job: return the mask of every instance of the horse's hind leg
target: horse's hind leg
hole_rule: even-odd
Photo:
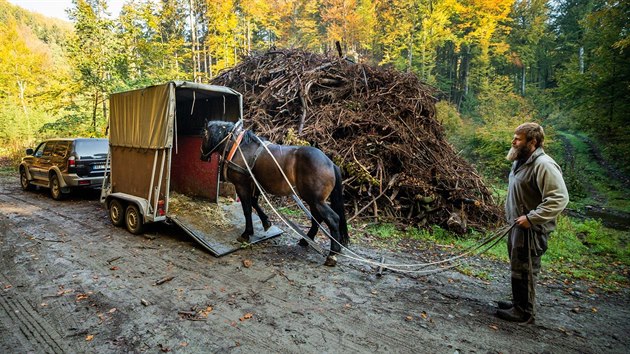
[[[339,217],[332,209],[329,205],[324,202],[320,203],[317,203],[315,208],[322,217],[328,226],[330,231],[331,241],[330,251],[324,264],[324,265],[329,266],[335,266],[337,262],[336,255],[341,253],[341,249],[339,227]]]
[[[319,226],[323,220],[323,219],[319,213],[315,208],[311,208],[311,212],[312,216],[311,221],[311,227],[308,232],[307,235],[313,241],[315,236],[319,230]],[[308,246],[308,241],[302,238],[298,243],[299,245],[304,247]]]
[[[260,206],[258,202],[259,196],[260,194],[257,190],[257,193],[256,191],[252,200],[252,205],[253,207],[256,211],[260,219],[264,229],[266,232],[272,225],[268,217],[264,212]]]

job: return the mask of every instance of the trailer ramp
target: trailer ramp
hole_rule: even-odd
[[[237,202],[226,204],[220,204],[230,224],[225,227],[218,228],[214,225],[209,224],[207,227],[200,226],[198,222],[193,222],[189,216],[185,215],[171,215],[170,219],[205,249],[210,252],[216,257],[220,257],[239,250],[243,245],[235,239],[243,232],[245,225],[245,220],[242,211],[241,204]],[[270,227],[267,231],[264,231],[261,221],[256,214],[252,214],[254,230],[254,235],[250,237],[250,243],[252,244],[267,240],[280,235],[283,231],[275,226]]]

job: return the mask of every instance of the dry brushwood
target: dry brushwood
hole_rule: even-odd
[[[424,84],[414,75],[350,62],[344,59],[315,54],[297,50],[274,50],[262,54],[246,57],[239,65],[218,75],[211,83],[228,86],[242,93],[244,98],[245,125],[274,142],[295,145],[308,143],[323,150],[342,168],[344,175],[344,193],[349,216],[399,221],[408,224],[428,225],[437,224],[459,232],[465,231],[467,227],[484,228],[497,224],[501,213],[490,192],[472,166],[458,155],[446,140],[442,126],[435,118],[435,101],[432,88]]]

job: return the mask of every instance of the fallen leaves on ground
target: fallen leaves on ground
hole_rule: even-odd
[[[251,319],[253,316],[253,314],[251,313],[246,313],[246,314],[238,320],[243,321]]]

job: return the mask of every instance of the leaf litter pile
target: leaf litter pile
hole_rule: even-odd
[[[291,145],[313,145],[324,151],[342,168],[347,215],[351,218],[375,218],[420,226],[437,224],[462,233],[468,228],[490,228],[499,222],[501,210],[473,166],[458,155],[447,141],[442,125],[436,118],[434,89],[423,83],[414,75],[352,62],[342,58],[320,55],[297,50],[274,50],[244,58],[239,65],[218,75],[211,83],[231,87],[243,94],[245,126],[274,142]]]

